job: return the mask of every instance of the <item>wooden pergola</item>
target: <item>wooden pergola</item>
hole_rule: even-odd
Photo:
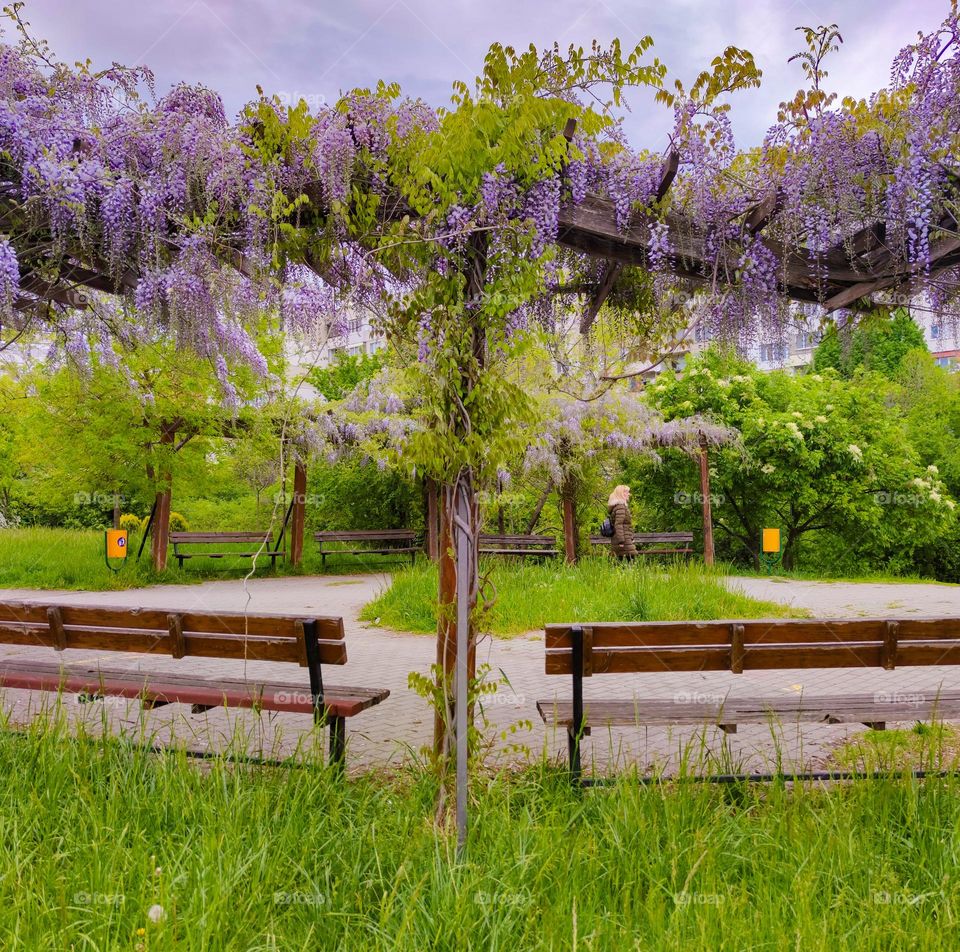
[[[780,194],[771,194],[758,200],[738,221],[743,234],[766,244],[781,263],[777,276],[781,294],[788,299],[821,305],[827,313],[853,305],[877,292],[898,289],[910,294],[920,276],[897,260],[886,243],[886,223],[874,221],[821,255],[802,247],[785,248],[764,232],[781,207]],[[647,208],[636,211],[625,229],[618,226],[613,200],[591,193],[581,203],[566,202],[561,206],[556,244],[604,262],[597,282],[577,289],[587,298],[580,322],[580,332],[587,334],[626,266],[649,267],[651,227],[665,219]],[[91,291],[122,296],[135,291],[141,276],[131,267],[117,277],[102,256],[78,247],[56,254],[49,235],[39,234],[25,247],[16,247],[21,265],[20,294],[13,307],[42,321],[51,305],[70,310],[91,307]],[[694,285],[729,285],[735,283],[735,261],[714,261],[706,252],[707,236],[679,210],[667,210],[665,220],[672,240],[668,264],[673,275]],[[930,232],[930,266],[923,279],[960,265],[960,236],[956,220],[948,214]],[[302,459],[295,463],[290,535],[292,563],[298,565],[302,558],[305,519],[306,467]],[[9,226],[19,212],[15,182],[0,182],[0,230],[13,231]],[[664,162],[655,199],[657,204],[665,198],[679,169],[679,154],[671,151]],[[427,550],[432,554],[439,550],[436,526],[436,486],[426,485],[428,520]],[[222,260],[242,274],[248,273],[246,262],[236,246],[218,249]],[[153,544],[154,557],[163,563],[167,529],[161,517]],[[409,212],[402,201],[384,202],[383,217],[394,220]],[[169,512],[169,488],[157,494],[158,513]],[[326,269],[306,255],[303,264],[324,279]],[[563,134],[571,139],[575,128],[569,123]]]

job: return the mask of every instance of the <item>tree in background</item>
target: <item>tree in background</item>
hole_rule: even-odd
[[[899,308],[892,313],[874,312],[865,316],[854,325],[848,325],[846,330],[839,330],[836,324],[829,324],[814,353],[813,368],[818,373],[832,368],[847,380],[859,370],[875,371],[891,379],[895,378],[906,356],[915,350],[927,350],[922,330],[905,308]]]
[[[27,479],[21,485],[26,500],[48,507],[59,504],[65,511],[78,500],[87,506],[81,517],[82,525],[99,524],[106,503],[115,493],[127,502],[126,508],[149,509],[161,499],[168,519],[173,485],[190,486],[192,492],[200,494],[211,479],[208,455],[222,450],[221,439],[250,440],[253,456],[263,457],[264,427],[272,438],[277,456],[277,429],[272,417],[277,410],[253,373],[242,365],[231,370],[229,380],[239,405],[230,408],[222,402],[221,383],[206,360],[161,340],[150,344],[141,342],[129,350],[110,350],[108,359],[95,354],[80,368],[68,361],[53,370],[39,367],[6,379],[6,390],[17,395],[17,412],[12,425],[16,459]],[[166,556],[165,550],[152,553],[159,569],[158,555]]]
[[[777,526],[783,531],[784,566],[794,567],[803,538],[815,533],[833,535],[872,566],[895,558],[908,565],[911,552],[947,530],[953,521],[954,503],[935,469],[926,468],[908,440],[903,421],[891,408],[889,385],[878,375],[863,375],[851,383],[832,373],[794,376],[784,372],[764,373],[742,361],[713,352],[693,362],[680,374],[666,373],[647,389],[648,400],[669,419],[694,413],[705,414],[741,432],[741,443],[713,453],[714,517],[726,551],[731,557],[757,559],[762,527]],[[666,522],[678,522],[689,510],[678,502],[696,491],[688,469],[666,463],[661,469],[634,473],[638,497],[652,499]]]

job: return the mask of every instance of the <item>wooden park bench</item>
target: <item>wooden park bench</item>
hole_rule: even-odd
[[[172,703],[190,704],[194,714],[220,706],[312,714],[317,723],[329,725],[330,762],[342,768],[345,760],[345,720],[386,699],[389,690],[324,685],[321,665],[344,665],[348,659],[341,617],[306,617],[150,609],[113,608],[26,602],[0,602],[0,643],[19,646],[44,646],[60,652],[72,649],[148,654],[177,659],[200,658],[285,662],[307,668],[308,681],[283,682],[107,667],[97,660],[53,661],[20,658],[0,660],[0,687],[81,694],[89,698],[115,696],[139,700],[148,709]]]
[[[199,557],[205,557],[218,559],[227,557],[250,558],[257,554],[271,559],[271,567],[275,567],[276,558],[284,556],[284,552],[278,547],[274,547],[271,532],[170,532],[170,538],[179,567],[182,569],[184,560]],[[196,546],[216,546],[221,551],[181,551],[183,545]],[[228,549],[227,546],[243,546],[243,549]]]
[[[652,533],[634,533],[634,540],[637,550],[637,554],[641,556],[658,555],[679,555],[688,556],[693,553],[693,532],[654,532]],[[592,545],[607,545],[611,544],[611,538],[600,535],[593,535],[590,539]]]
[[[546,674],[572,676],[572,701],[540,700],[536,706],[543,720],[564,726],[568,733],[571,777],[580,780],[580,740],[596,726],[713,725],[733,734],[738,724],[777,721],[862,724],[882,730],[888,722],[960,718],[960,691],[939,692],[934,696],[879,691],[869,694],[760,696],[746,697],[698,697],[597,699],[583,699],[583,679],[608,674],[722,671],[859,668],[870,667],[892,670],[898,666],[960,665],[960,618],[909,620],[816,620],[804,619],[680,622],[611,623],[548,625],[545,630]]]
[[[347,531],[333,530],[315,532],[314,536],[320,552],[322,565],[325,569],[325,558],[331,554],[349,554],[353,555],[374,554],[386,555],[401,554],[410,554],[411,564],[415,564],[416,554],[422,551],[422,545],[418,544],[415,530],[391,529],[389,530],[351,530]],[[324,548],[330,543],[345,543],[353,547]]]
[[[479,534],[479,555],[513,556],[541,558],[555,557],[559,555],[555,538],[547,535],[513,535]]]

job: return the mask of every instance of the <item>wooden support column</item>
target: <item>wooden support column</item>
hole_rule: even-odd
[[[447,754],[447,744],[452,733],[448,734],[446,725],[451,724],[454,712],[452,690],[456,664],[456,565],[453,549],[453,539],[451,498],[453,492],[445,485],[440,496],[438,552],[439,567],[438,602],[438,623],[436,663],[441,672],[445,689],[445,710],[435,709],[434,742],[434,753],[438,758]]]
[[[698,457],[700,472],[700,483],[702,502],[704,546],[704,561],[706,565],[713,565],[715,561],[710,482],[708,451],[706,438],[701,434],[700,441],[700,450]]]
[[[151,554],[153,566],[156,571],[164,571],[167,566],[167,553],[169,541],[169,526],[171,506],[171,490],[170,486],[171,478],[169,472],[165,478],[168,488],[156,494],[155,501],[156,506],[152,530],[151,547]]]
[[[305,463],[298,457],[295,462],[292,509],[290,544],[290,563],[297,567],[302,561],[304,540],[306,493],[307,487],[307,475]]]
[[[172,461],[168,459],[161,459],[162,470],[161,483],[162,488],[158,488],[155,499],[155,510],[152,529],[151,552],[153,568],[160,573],[166,569],[169,540],[169,530],[172,490],[172,474],[170,469]],[[162,424],[160,443],[166,449],[174,443],[176,431],[176,424]]]
[[[438,489],[436,481],[429,476],[425,480],[425,540],[428,557],[433,561],[438,561],[440,557],[440,521],[438,497]]]
[[[577,532],[575,508],[575,499],[571,487],[566,487],[562,497],[562,508],[564,541],[565,559],[567,563],[572,564],[577,561]]]

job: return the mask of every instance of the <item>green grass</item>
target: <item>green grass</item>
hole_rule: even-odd
[[[730,576],[769,578],[774,581],[798,580],[831,583],[874,583],[897,584],[938,585],[954,585],[958,583],[949,582],[916,575],[897,575],[882,571],[868,572],[857,575],[827,575],[811,569],[798,568],[786,570],[780,565],[774,571],[772,575],[765,570],[757,570],[749,566],[738,564],[727,564],[722,568]]]
[[[861,782],[825,788],[798,784],[730,788],[682,783],[641,787],[627,779],[612,788],[575,793],[560,772],[543,765],[520,774],[478,777],[473,790],[469,853],[458,863],[451,838],[433,823],[434,787],[429,777],[411,772],[339,782],[323,768],[271,769],[233,766],[216,761],[201,768],[177,752],[151,756],[121,740],[70,739],[54,722],[39,720],[24,735],[0,732],[0,834],[0,947],[33,950],[400,950],[718,950],[818,950],[956,949],[960,943],[960,877],[956,876],[960,829],[960,784],[955,780]],[[158,922],[148,916],[154,905],[164,910]]]
[[[574,567],[561,563],[515,563],[500,561],[493,564],[489,579],[496,592],[496,603],[482,626],[483,630],[507,636],[542,628],[545,623],[570,621],[671,620],[788,616],[797,612],[779,604],[759,601],[727,588],[718,574],[695,564],[665,568],[637,563],[625,566],[612,565],[608,559],[598,557],[586,559]],[[436,632],[437,576],[435,565],[423,563],[395,572],[391,587],[363,608],[360,617],[392,629],[422,633]]]
[[[0,529],[0,588],[66,589],[77,590],[116,590],[162,583],[170,584],[240,578],[250,572],[251,559],[220,559],[198,558],[186,561],[183,571],[178,568],[171,551],[168,569],[162,573],[155,573],[150,565],[149,540],[140,561],[135,560],[140,536],[130,537],[130,554],[120,572],[112,572],[105,565],[103,552],[104,538],[103,531],[41,528]],[[327,559],[327,567],[323,569],[312,538],[307,538],[302,567],[294,570],[282,560],[277,561],[276,575],[337,574],[388,570],[407,563],[405,557],[387,560],[377,557],[335,556]],[[271,574],[270,560],[262,556],[258,561],[256,576]]]

